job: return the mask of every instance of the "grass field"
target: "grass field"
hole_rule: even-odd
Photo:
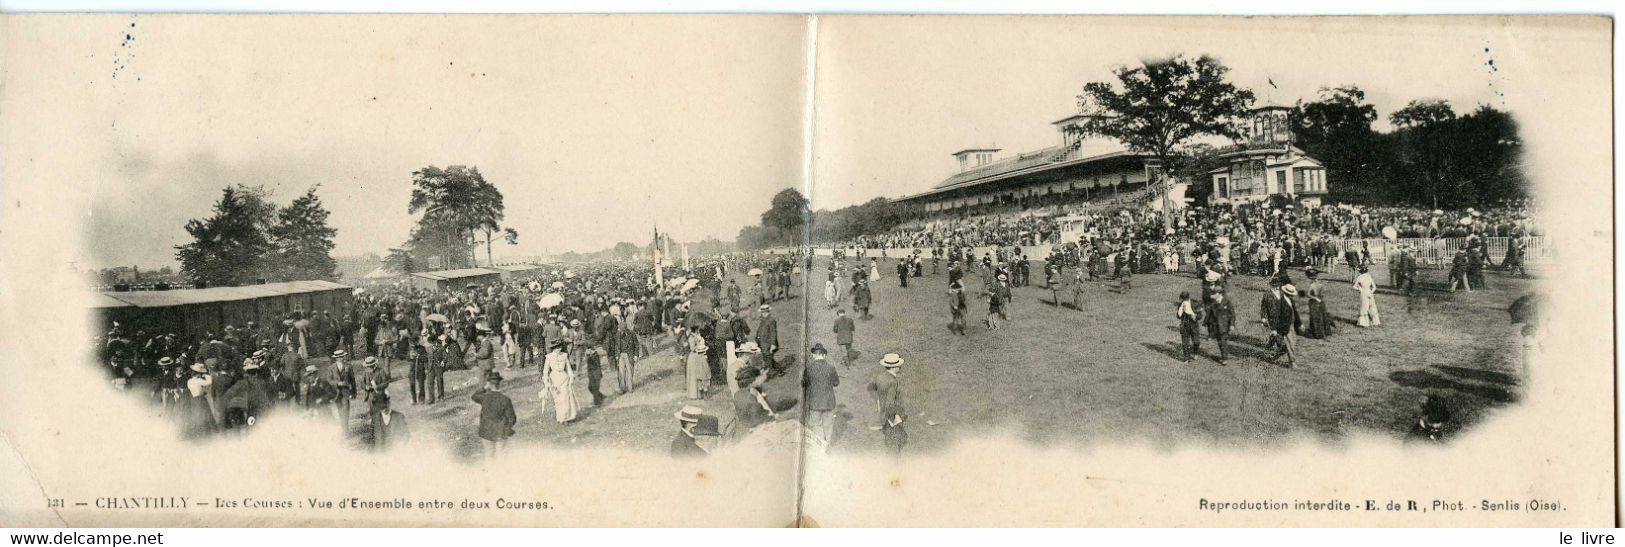
[[[986,330],[977,324],[986,313],[986,300],[970,303],[968,336],[956,336],[947,330],[946,275],[925,275],[901,289],[893,276],[874,283],[874,319],[859,322],[855,348],[862,353],[837,392],[848,413],[835,442],[842,450],[871,451],[882,447],[874,405],[863,390],[883,354],[896,351],[907,359],[903,379],[911,451],[929,450],[975,437],[980,430],[1014,427],[1032,441],[1048,443],[1149,442],[1160,446],[1270,444],[1305,436],[1335,442],[1356,429],[1402,437],[1417,417],[1424,397],[1433,392],[1449,397],[1458,427],[1470,427],[1490,408],[1516,401],[1521,345],[1504,309],[1526,290],[1529,281],[1492,276],[1494,290],[1460,294],[1426,289],[1412,299],[1385,291],[1377,295],[1383,326],[1364,330],[1352,324],[1358,301],[1347,271],[1323,277],[1338,330],[1327,340],[1300,339],[1298,366],[1289,370],[1265,361],[1263,328],[1257,323],[1257,303],[1266,285],[1264,277],[1232,278],[1229,295],[1239,315],[1227,367],[1202,356],[1189,363],[1181,362],[1174,310],[1180,291],[1201,292],[1193,274],[1134,276],[1132,290],[1118,293],[1115,281],[1089,282],[1083,310],[1052,305],[1049,292],[1037,286],[1015,289],[1011,323],[999,330]],[[833,348],[832,311],[816,296],[810,310],[811,338]],[[1211,340],[1203,340],[1203,353],[1217,354]],[[1439,284],[1443,273],[1431,271],[1425,279]],[[1292,278],[1304,287],[1308,281],[1296,269]],[[972,277],[966,288],[980,289],[981,281]],[[813,278],[825,276],[822,263]],[[1380,283],[1387,272],[1373,271]]]
[[[1082,311],[1051,305],[1049,292],[1037,286],[1015,289],[1011,324],[992,332],[976,324],[985,315],[986,301],[972,301],[967,337],[950,334],[944,294],[946,274],[927,274],[901,289],[893,276],[874,283],[873,319],[858,321],[855,364],[841,372],[835,451],[851,453],[878,452],[882,447],[875,407],[865,388],[883,354],[896,351],[908,360],[902,375],[911,451],[930,451],[957,441],[973,441],[989,430],[1013,428],[1037,443],[1149,442],[1159,446],[1269,444],[1307,437],[1334,443],[1356,429],[1400,438],[1415,420],[1424,397],[1433,392],[1449,397],[1457,427],[1472,427],[1490,408],[1515,403],[1519,385],[1519,342],[1504,310],[1531,282],[1492,275],[1493,290],[1458,293],[1442,292],[1442,272],[1429,272],[1430,287],[1412,299],[1383,290],[1377,298],[1384,326],[1364,330],[1351,323],[1358,299],[1346,270],[1324,277],[1338,330],[1327,340],[1300,339],[1298,367],[1289,370],[1267,362],[1255,309],[1266,280],[1242,275],[1231,282],[1230,295],[1239,317],[1227,367],[1214,362],[1212,340],[1203,340],[1204,355],[1189,363],[1178,360],[1178,335],[1172,315],[1179,291],[1200,292],[1193,274],[1135,276],[1130,292],[1117,292],[1115,281],[1090,282]],[[606,376],[604,391],[612,395],[603,408],[591,409],[584,375],[576,381],[582,417],[568,425],[555,424],[550,403],[539,400],[535,368],[505,370],[504,392],[514,399],[520,422],[513,443],[665,451],[675,430],[672,414],[684,404],[697,404],[726,423],[733,414],[725,389],[697,403],[684,400],[681,371],[666,336],[659,340],[658,354],[639,363],[635,391],[619,396]],[[447,374],[448,401],[432,406],[412,406],[404,379],[391,386],[392,400],[416,425],[416,432],[440,438],[457,455],[468,457],[480,453],[475,431],[479,408],[469,400],[469,371]],[[799,362],[814,341],[836,349],[831,329],[836,310],[826,307],[817,282],[810,297],[775,303],[784,348],[778,356]],[[798,396],[799,366],[768,384],[772,397]],[[798,339],[804,316],[808,326],[806,341]],[[823,259],[810,279],[825,277]],[[363,423],[352,421],[358,443]],[[1292,278],[1306,286],[1300,270]],[[1387,272],[1373,271],[1380,283]]]

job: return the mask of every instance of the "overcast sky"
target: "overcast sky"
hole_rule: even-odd
[[[185,221],[205,216],[225,184],[264,184],[284,203],[316,183],[339,233],[335,255],[382,252],[403,242],[414,220],[406,213],[411,171],[426,165],[474,164],[507,195],[507,223],[521,232],[520,247],[497,246],[498,257],[602,249],[622,240],[644,243],[656,222],[684,239],[733,238],[742,226],[755,223],[775,191],[802,186],[807,20],[801,17],[360,17],[107,15],[72,25],[35,22],[13,32],[13,40],[50,40],[49,54],[7,60],[32,77],[9,82],[8,93],[40,119],[37,154],[54,178],[80,183],[64,196],[85,199],[86,265],[173,265],[173,246],[186,242]],[[966,147],[999,146],[1005,155],[1058,143],[1050,122],[1072,113],[1083,83],[1110,78],[1111,67],[1178,52],[1213,55],[1232,68],[1231,80],[1281,105],[1312,97],[1323,86],[1359,84],[1384,117],[1413,98],[1444,97],[1462,113],[1483,102],[1518,112],[1510,90],[1521,63],[1544,62],[1503,48],[1495,21],[1386,20],[1380,29],[1361,19],[1202,19],[1091,18],[824,17],[817,24],[814,208],[830,208],[926,190],[956,169],[949,153]]]
[[[497,246],[497,256],[597,250],[624,241],[646,244],[656,223],[684,240],[733,239],[740,227],[755,222],[776,191],[801,184],[805,46],[802,18],[514,18],[510,17],[326,18],[278,16],[252,18],[112,16],[94,31],[61,36],[52,73],[90,80],[95,109],[78,129],[79,161],[98,162],[86,237],[93,265],[173,265],[173,246],[186,242],[185,221],[205,216],[227,183],[264,184],[283,204],[316,183],[338,231],[336,256],[385,251],[402,243],[414,221],[406,212],[412,171],[428,165],[474,165],[506,195],[507,223],[520,232],[520,247]]]
[[[969,147],[1001,147],[1000,157],[1060,144],[1051,122],[1076,112],[1076,97],[1086,82],[1112,80],[1111,68],[1176,53],[1212,55],[1231,68],[1230,81],[1255,91],[1261,99],[1289,106],[1300,99],[1313,100],[1321,86],[1359,85],[1380,114],[1379,129],[1387,129],[1386,115],[1414,98],[1443,97],[1462,114],[1482,103],[1509,109],[1501,94],[1520,62],[1551,62],[1498,48],[1509,34],[1489,19],[1457,20],[1331,18],[1327,19],[1245,18],[1183,20],[1120,17],[1083,19],[1041,18],[897,17],[889,18],[826,18],[820,22],[814,208],[838,207],[880,196],[897,197],[926,190],[958,170],[951,153]]]

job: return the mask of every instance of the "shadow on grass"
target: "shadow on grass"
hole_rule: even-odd
[[[1512,375],[1500,372],[1445,365],[1434,365],[1435,368],[1450,375],[1465,379],[1498,384],[1508,386],[1518,385],[1519,380]]]
[[[1160,344],[1147,342],[1142,342],[1141,345],[1147,349],[1157,352],[1176,361],[1184,361],[1183,353],[1177,342],[1169,342]]]
[[[1510,403],[1516,399],[1511,392],[1500,387],[1471,384],[1436,374],[1426,370],[1407,370],[1394,372],[1389,375],[1390,380],[1402,386],[1423,389],[1448,390],[1463,394],[1471,395],[1502,403]]]

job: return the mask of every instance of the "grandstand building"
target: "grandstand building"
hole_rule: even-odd
[[[1162,201],[1147,183],[1160,177],[1161,167],[1152,155],[1129,150],[1116,140],[1082,136],[1078,129],[1095,114],[1081,113],[1051,122],[1057,133],[1056,145],[996,159],[999,148],[972,148],[953,153],[960,169],[927,191],[897,199],[918,214],[932,215],[978,214],[1004,210],[1022,210],[1081,203],[1102,206],[1147,204],[1160,209]],[[1287,107],[1265,106],[1253,110],[1242,141],[1219,152],[1228,164],[1207,173],[1213,188],[1210,200],[1217,203],[1263,200],[1272,194],[1303,195],[1316,200],[1327,191],[1324,167],[1291,144],[1291,133],[1286,123]],[[1168,203],[1177,208],[1187,202],[1184,196],[1189,181],[1175,181],[1168,186]]]
[[[1318,206],[1328,189],[1325,166],[1293,145],[1288,119],[1289,107],[1271,105],[1254,109],[1250,125],[1245,129],[1243,142],[1220,150],[1219,155],[1224,165],[1208,171],[1212,188],[1209,200],[1213,203],[1238,203],[1264,200],[1273,195],[1283,195],[1301,201],[1310,206]]]

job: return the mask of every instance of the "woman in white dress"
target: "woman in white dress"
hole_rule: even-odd
[[[1353,288],[1360,293],[1360,306],[1357,324],[1361,327],[1381,326],[1381,322],[1375,300],[1376,285],[1366,266],[1360,265],[1356,267],[1359,273],[1353,283]]]
[[[544,359],[544,390],[543,397],[552,397],[554,404],[556,422],[560,424],[568,423],[576,418],[579,407],[576,400],[573,388],[574,382],[574,371],[567,354],[563,349],[564,343],[560,342],[549,342],[549,352]]]
[[[711,381],[709,365],[707,358],[708,347],[703,336],[697,331],[689,332],[688,345],[689,350],[685,367],[686,375],[687,398],[692,399],[704,399]]]
[[[878,267],[878,261],[875,259],[871,259],[869,270],[869,280],[872,282],[877,282],[881,279]]]

